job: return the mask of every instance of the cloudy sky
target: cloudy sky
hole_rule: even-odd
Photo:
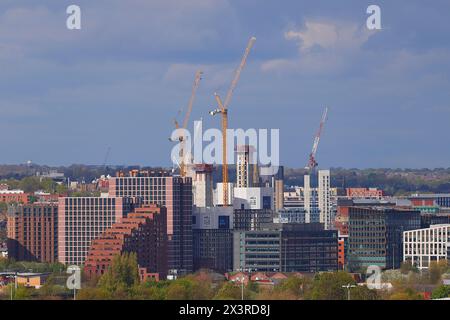
[[[224,96],[250,36],[255,35],[257,39],[230,106],[230,128],[280,128],[280,161],[289,166],[304,167],[323,109],[326,105],[331,108],[317,156],[320,167],[450,167],[450,25],[448,0],[369,1],[359,0],[326,1],[218,0],[1,0],[0,5],[0,163],[23,163],[28,160],[38,163],[54,165],[78,163],[102,164],[107,148],[111,147],[108,164],[169,165],[172,144],[167,140],[173,128],[172,119],[188,102],[195,71],[200,68],[205,71],[191,119],[204,118],[204,128],[219,126],[219,119],[207,115],[214,105],[213,91],[220,92]],[[76,31],[66,29],[66,7],[75,3],[82,8],[82,30]],[[382,31],[368,31],[366,27],[367,8],[371,3],[381,6]]]

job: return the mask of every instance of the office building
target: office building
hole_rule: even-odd
[[[382,268],[399,268],[403,257],[403,232],[420,228],[420,212],[412,210],[391,208],[392,207],[349,207],[349,213],[348,266],[353,270],[362,267],[367,267],[371,265],[376,265]]]
[[[58,205],[53,203],[37,203],[33,204],[16,204],[10,205],[8,209],[7,226],[7,233],[8,239],[7,244],[9,257],[19,261],[34,261],[39,262],[54,263],[58,261]]]
[[[222,273],[227,272],[232,270],[232,255],[233,245],[232,241],[233,215],[233,207],[221,207],[199,208],[194,207],[193,216],[193,257],[194,271],[201,269],[207,269]]]
[[[131,170],[128,175],[119,172],[116,177],[110,178],[109,183],[109,195],[113,197],[121,197],[142,198],[145,204],[156,204],[167,208],[167,223],[169,266],[170,273],[183,274],[193,272],[192,237],[192,210],[193,204],[192,181],[190,177],[183,178],[163,171],[157,172]]]
[[[140,273],[145,272],[145,278],[151,278],[157,281],[166,278],[168,273],[167,256],[167,221],[166,208],[151,204],[136,209],[125,217],[121,218],[110,227],[105,230],[97,239],[93,240],[86,259],[84,271],[89,278],[96,276],[100,276],[106,272],[111,265],[115,256],[125,253],[135,253],[137,258],[138,265]]]
[[[266,224],[260,227],[259,230],[245,231],[234,231],[234,240],[233,244],[234,252],[233,265],[235,271],[262,272],[309,272],[336,271],[338,268],[338,244],[337,231],[327,230],[323,230],[323,225],[319,223],[301,224],[292,223],[294,224]]]
[[[449,260],[450,254],[450,224],[444,224],[440,225],[433,225],[428,228],[422,229],[411,230],[403,232],[403,261],[410,263],[417,267],[419,270],[428,269],[431,263],[443,260]]]
[[[100,236],[103,232],[129,213],[133,210],[134,205],[138,200],[133,201],[131,198],[111,197],[63,197],[59,199],[58,208],[58,261],[67,265],[76,265],[80,266],[84,264],[86,256],[93,240]]]
[[[290,224],[281,224],[281,239],[280,243],[281,247],[281,271],[286,272],[309,272],[336,271],[338,268],[338,235],[337,231],[331,230],[324,230],[323,224],[319,223],[299,224],[294,223]]]
[[[262,225],[272,223],[275,216],[275,213],[270,209],[235,209],[233,217],[233,230],[259,230]]]
[[[259,271],[272,272],[276,272],[280,271],[280,231],[278,227],[268,225],[268,226],[259,230],[247,231],[234,231],[233,236],[233,267],[234,271],[239,271],[254,272]]]
[[[263,209],[274,209],[273,198],[273,189],[270,187],[248,187],[246,188],[234,188],[233,205],[234,209],[252,209],[256,210]]]
[[[320,223],[324,224],[325,231],[333,228],[334,222],[334,217],[331,200],[330,179],[330,170],[318,170],[318,207],[320,214]]]

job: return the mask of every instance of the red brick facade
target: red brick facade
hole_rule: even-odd
[[[115,256],[125,252],[136,252],[139,266],[139,274],[142,280],[150,278],[154,280],[164,279],[167,275],[167,216],[166,209],[153,204],[135,209],[134,213],[129,213],[126,217],[121,219],[110,227],[98,239],[93,240],[85,263],[84,271],[89,278],[102,275],[110,266]]]

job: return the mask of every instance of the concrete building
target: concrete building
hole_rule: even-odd
[[[236,209],[251,209],[255,210],[268,209],[274,210],[273,195],[273,189],[269,187],[249,187],[247,188],[234,188],[233,195],[233,207]]]
[[[190,177],[183,178],[179,176],[175,176],[165,171],[155,172],[133,170],[126,175],[122,172],[109,180],[109,195],[113,197],[121,197],[142,198],[145,204],[156,204],[167,208],[167,228],[169,251],[169,269],[171,273],[182,274],[189,273],[193,271],[192,248],[192,210],[193,204],[192,181]]]
[[[167,244],[167,219],[166,208],[152,204],[137,208],[125,217],[120,219],[102,233],[98,238],[93,240],[86,258],[84,271],[89,278],[96,276],[100,276],[106,272],[111,265],[115,256],[125,253],[135,253],[137,258],[138,265],[140,273],[144,272],[147,279],[150,277],[155,280],[166,279],[168,271]]]
[[[255,151],[255,147],[248,145],[238,145],[236,148],[237,163],[236,168],[236,188],[245,188],[254,187],[258,182],[258,173],[257,160],[254,155]]]
[[[194,207],[193,216],[193,255],[194,271],[204,268],[223,273],[232,270],[232,248],[233,207],[221,207],[199,208]]]
[[[270,209],[235,209],[233,219],[233,230],[246,230],[244,231],[252,230],[259,230],[262,225],[273,223],[273,218],[274,220],[275,215],[274,211]]]
[[[325,230],[333,229],[334,221],[334,217],[332,207],[331,199],[330,180],[330,170],[318,170],[318,206],[320,214],[320,223],[323,223]]]
[[[32,261],[54,263],[58,261],[58,205],[54,203],[37,203],[35,204],[18,204],[10,205],[8,209],[7,226],[7,236],[8,256],[18,261]]]
[[[276,214],[277,215],[274,219],[275,224],[276,223],[306,223],[305,218],[306,212],[304,208],[298,207],[300,208],[287,208],[279,210]]]
[[[58,261],[67,265],[76,265],[80,266],[84,264],[86,256],[93,240],[99,237],[108,228],[132,211],[134,207],[134,202],[131,198],[111,197],[64,197],[59,199],[58,208]]]
[[[189,175],[191,176],[192,180],[193,204],[197,207],[213,207],[213,180],[212,176],[213,166],[208,164],[201,164],[199,165],[193,165],[189,171]]]
[[[313,223],[320,222],[320,213],[318,199],[318,189],[311,187],[311,175],[304,175],[303,201],[305,212],[305,223]]]
[[[315,273],[329,271],[336,271],[338,268],[338,232],[333,230],[324,230],[323,224],[317,223],[301,224],[294,223],[290,224],[281,224],[281,235],[280,242],[281,248],[280,253],[281,271],[286,272],[310,272]]]
[[[233,206],[233,191],[234,185],[230,181],[227,185],[228,197],[228,203],[224,204],[223,198],[224,188],[224,183],[220,182],[216,184],[216,188],[214,191],[214,206]]]
[[[246,231],[235,231],[233,246],[234,250],[233,267],[235,271],[262,272],[309,272],[336,271],[338,267],[338,246],[337,231],[324,230],[322,224],[316,223],[309,224],[267,224],[263,226],[258,230]]]
[[[280,258],[281,252],[280,241],[280,229],[276,226],[269,226],[261,230],[245,231],[235,231],[233,235],[233,267],[234,271],[248,271],[252,272],[257,271],[276,272],[280,271]]]
[[[376,265],[382,268],[399,268],[403,258],[403,232],[420,228],[420,212],[418,211],[388,207],[349,207],[349,221],[348,264],[351,269],[357,269],[360,267],[367,267],[371,265]]]
[[[403,232],[403,261],[408,262],[412,264],[421,270],[429,268],[431,262],[436,262],[442,260],[449,260],[450,256],[450,224],[443,224],[441,225],[433,225],[428,228],[422,229],[411,230]]]

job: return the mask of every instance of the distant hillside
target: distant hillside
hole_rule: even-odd
[[[377,187],[392,195],[396,195],[414,192],[435,193],[450,193],[450,168],[422,169],[355,169],[331,168],[331,182],[333,187]],[[51,170],[56,170],[63,173],[72,180],[84,181],[89,182],[103,174],[114,175],[118,170],[122,170],[126,171],[139,168],[138,166],[115,166],[83,165],[76,164],[65,167],[53,167],[42,165],[24,165],[0,165],[0,180],[5,179],[21,179],[27,176],[35,175],[38,172],[47,172]],[[285,186],[299,186],[303,185],[303,177],[306,172],[303,168],[285,168]],[[217,166],[213,172],[214,182],[221,181],[221,167]],[[229,177],[230,181],[235,181],[235,166],[229,166]],[[170,170],[170,168],[150,167],[143,167],[140,169],[157,170]]]
[[[414,192],[433,193],[450,193],[450,168],[424,169],[353,169],[331,168],[331,184],[335,187],[376,187],[382,189],[388,194],[393,195],[397,195]],[[285,168],[285,185],[290,186],[299,185],[303,185],[303,175],[306,173],[304,169]]]

